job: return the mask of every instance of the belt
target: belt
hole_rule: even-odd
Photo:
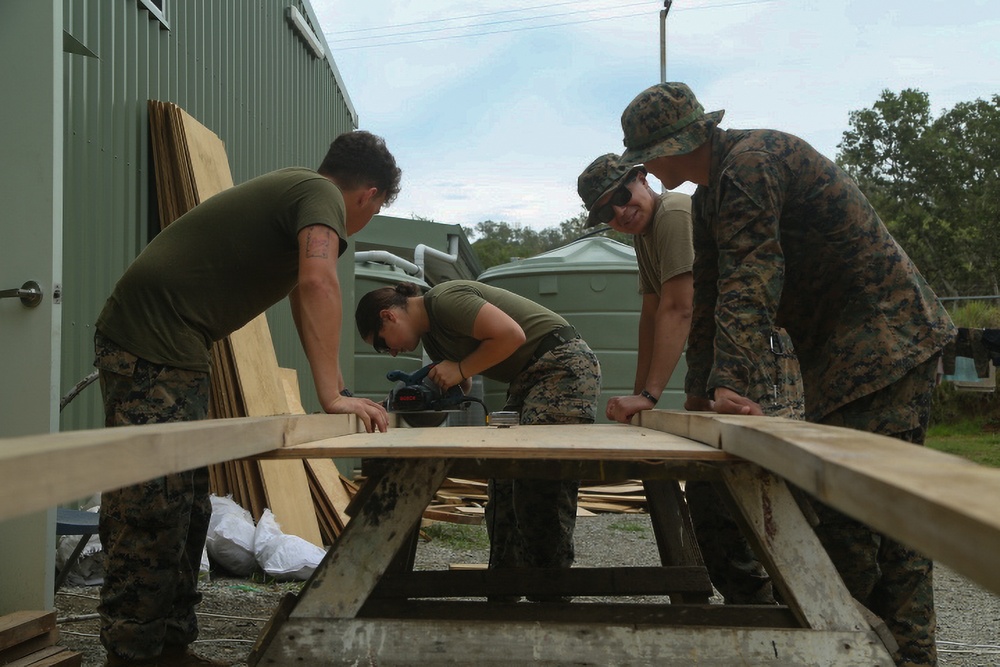
[[[567,325],[554,330],[545,335],[541,340],[535,349],[530,360],[529,365],[535,362],[546,353],[562,345],[580,337],[580,335],[572,325]]]

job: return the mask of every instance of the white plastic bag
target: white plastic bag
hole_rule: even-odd
[[[257,563],[265,572],[279,580],[305,580],[309,578],[326,553],[324,549],[315,545],[300,537],[282,533],[270,509],[265,509],[258,523],[254,543]]]
[[[68,573],[64,582],[64,586],[94,586],[103,584],[104,574],[102,545],[99,537],[96,533],[88,537],[79,535],[62,535],[58,537],[55,560],[57,569],[61,570],[77,546],[80,539],[87,539],[87,544],[81,552],[74,566]],[[87,511],[95,513],[99,511],[99,506],[87,509]]]
[[[254,543],[255,528],[251,514],[228,497],[224,498],[212,494],[211,498],[212,510],[206,542],[206,548],[211,559],[222,568],[236,576],[249,576],[255,568]]]

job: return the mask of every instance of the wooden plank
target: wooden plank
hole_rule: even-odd
[[[240,329],[229,335],[230,352],[236,371],[240,392],[243,398],[247,416],[255,417],[290,413],[273,344],[265,314],[262,313]]]
[[[339,470],[331,459],[307,459],[305,464],[310,474],[315,478],[318,485],[322,490],[324,497],[330,508],[337,516],[342,527],[346,526],[351,517],[346,514],[346,510],[351,501],[351,497],[344,486]]]
[[[775,605],[714,605],[637,603],[633,602],[581,602],[537,604],[531,603],[501,604],[469,600],[408,600],[380,599],[368,601],[359,614],[359,618],[382,618],[428,620],[468,620],[501,622],[572,623],[591,623],[615,625],[706,626],[752,628],[801,628],[787,607]]]
[[[285,397],[289,414],[305,414],[305,410],[301,401],[301,396],[299,383],[296,369],[292,368],[278,368],[278,374]]]
[[[193,177],[194,191],[199,204],[221,191],[233,186],[233,182],[224,143],[218,136],[178,107],[178,111],[189,153],[190,166]]]
[[[1000,469],[984,467],[961,458],[880,435],[778,418],[713,416],[707,413],[682,413],[654,410],[639,414],[643,426],[694,438],[701,442],[721,446],[723,450],[767,468],[839,510],[940,561],[993,592],[1000,592],[1000,568],[996,567],[995,556],[1000,549]]]
[[[96,429],[0,439],[0,520],[58,505],[98,492],[144,481],[161,475],[262,453],[290,443],[306,442],[342,433],[356,433],[358,420],[352,415],[306,415],[214,420]]]
[[[52,646],[10,663],[6,663],[6,667],[82,667],[82,654],[68,650],[60,646]]]
[[[684,497],[677,482],[664,480],[649,480],[644,483],[651,521],[661,561],[664,565],[705,567],[701,552],[696,540],[693,527]],[[672,602],[679,603],[688,602],[707,603],[714,592],[710,583],[707,589],[701,596],[690,594],[695,592],[683,592],[671,598]]]
[[[894,665],[882,647],[864,633],[770,628],[766,629],[671,627],[638,625],[582,624],[424,620],[292,618],[281,625],[270,645],[270,650],[255,664],[392,665],[475,665],[479,666],[540,665],[640,666],[654,664],[660,667],[730,667],[734,665],[854,667],[860,665],[886,667]]]
[[[340,538],[330,549],[303,589],[291,616],[336,618],[354,616],[360,608],[391,561],[418,522],[422,511],[429,504],[434,492],[444,479],[448,466],[447,460],[401,460],[388,462],[384,476],[377,480],[369,498],[345,529]]]
[[[6,665],[37,653],[55,645],[59,638],[59,630],[54,628],[43,634],[25,640],[17,644],[4,649],[0,651],[0,665]]]
[[[283,533],[298,536],[318,546],[322,546],[323,542],[314,508],[307,475],[302,461],[294,460],[263,460],[258,462],[268,505]]]
[[[735,501],[737,509],[750,530],[744,531],[756,554],[763,563],[786,603],[807,627],[819,630],[867,630],[869,626],[858,610],[829,557],[803,515],[783,480],[753,465],[729,467],[723,474],[725,485]]]
[[[55,612],[39,611],[16,611],[0,617],[0,650],[6,649],[53,630],[56,626],[55,622],[56,618]]]
[[[440,457],[479,458],[618,460],[665,459],[716,461],[737,460],[725,453],[682,437],[643,428],[634,428],[617,424],[534,425],[502,429],[493,427],[469,426],[428,429],[391,429],[385,433],[359,433],[287,447],[267,454],[277,457],[331,458],[364,456],[377,457],[436,458]]]
[[[708,596],[712,595],[712,585],[705,567],[689,566],[668,567],[564,568],[549,569],[531,568],[511,568],[461,571],[440,570],[436,571],[417,571],[398,574],[388,573],[383,576],[371,595],[376,598],[486,597],[493,595],[624,596],[647,595],[669,595],[673,593],[696,593]]]

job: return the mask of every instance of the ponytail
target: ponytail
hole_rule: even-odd
[[[381,327],[381,320],[380,313],[384,310],[394,307],[406,309],[408,298],[422,295],[422,289],[413,282],[401,282],[391,287],[383,287],[368,292],[360,299],[355,313],[356,325],[363,340],[376,335]]]

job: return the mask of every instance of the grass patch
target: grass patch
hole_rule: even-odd
[[[609,525],[609,529],[618,531],[635,533],[640,534],[644,534],[648,532],[648,527],[640,523],[625,521],[619,521],[621,522],[616,522]]]
[[[461,550],[489,549],[489,538],[484,525],[476,526],[443,522],[428,525],[423,531],[431,540],[438,540],[449,548]]]
[[[979,464],[1000,468],[1000,433],[990,427],[994,425],[985,419],[972,419],[948,424],[936,424],[929,429],[925,445],[933,449],[965,458]]]

